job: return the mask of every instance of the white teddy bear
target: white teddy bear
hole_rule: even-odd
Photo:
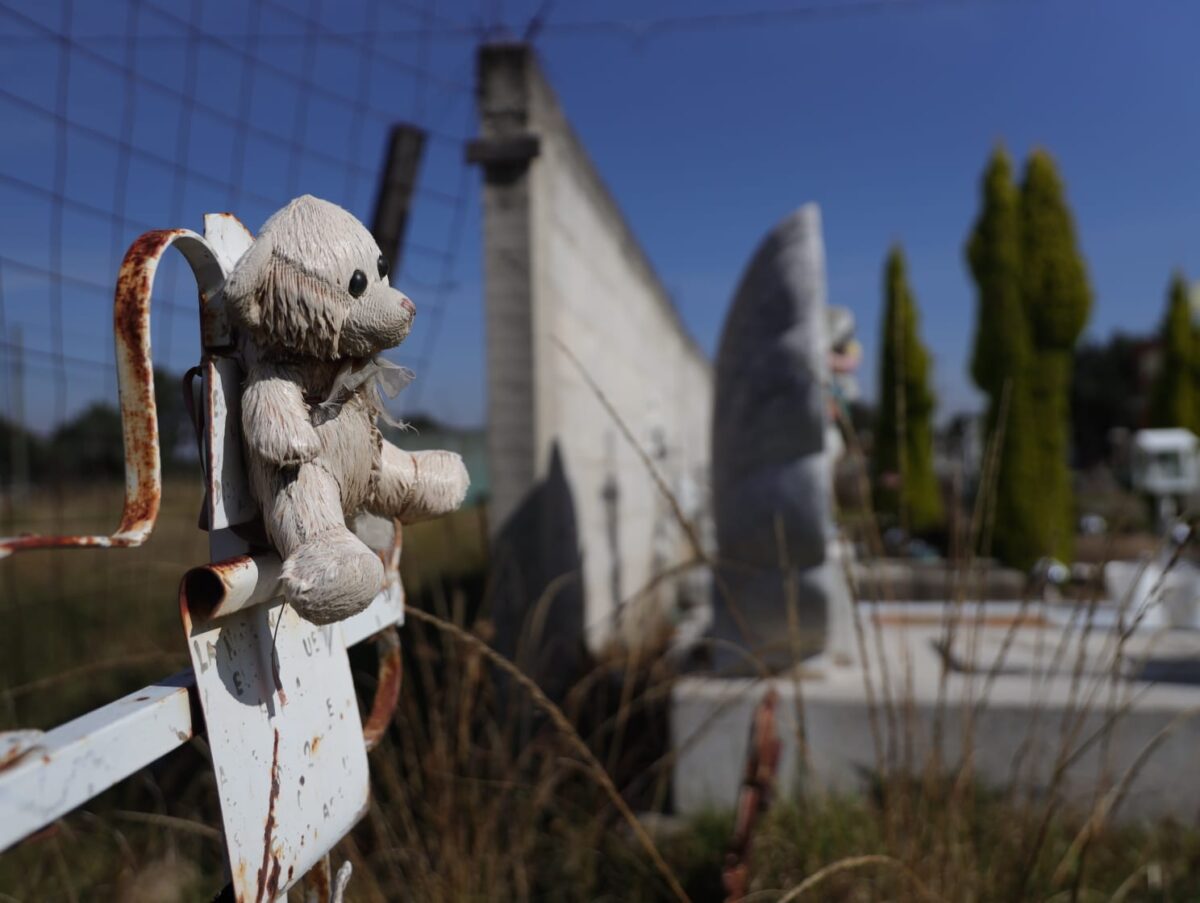
[[[412,375],[375,356],[406,338],[416,311],[411,301],[387,282],[388,265],[368,230],[342,207],[304,195],[274,214],[228,277],[223,292],[232,320],[239,329],[247,377],[242,397],[242,428],[252,491],[261,509],[268,537],[283,558],[282,581],[285,599],[307,620],[320,625],[345,618],[365,608],[385,583],[382,561],[346,525],[362,510],[408,523],[449,513],[460,506],[470,482],[460,455],[445,451],[406,452],[385,441],[375,423],[382,410],[380,388],[392,395]]]

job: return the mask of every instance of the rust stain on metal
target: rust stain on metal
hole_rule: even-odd
[[[277,727],[274,731],[274,742],[268,812],[264,827],[263,852],[263,860],[257,874],[257,891],[256,900],[274,900],[278,889],[278,882],[281,866],[273,850],[273,835],[276,823],[275,808],[281,789],[279,774],[279,753],[280,735]]]
[[[58,536],[24,535],[22,536],[0,539],[0,559],[12,553],[47,548],[79,548],[108,547],[120,544],[105,536]]]
[[[276,690],[279,700],[281,706],[286,706],[288,703],[288,698],[285,690],[279,677],[277,663],[275,669]]]
[[[191,569],[185,574],[181,587],[181,608],[190,631],[192,617],[202,623],[218,616],[222,605],[228,597],[229,587],[234,575],[246,567],[250,561],[249,555],[241,555]]]
[[[153,276],[159,259],[167,247],[187,229],[148,231],[133,242],[122,263],[115,290],[113,316],[126,470],[126,492],[119,526],[111,536],[25,536],[0,539],[0,559],[15,552],[49,548],[101,548],[138,546],[147,538],[154,526],[161,503],[161,474],[152,362],[150,352],[150,311]]]
[[[271,651],[271,668],[274,687],[279,699],[281,706],[286,706],[288,702],[287,695],[280,674],[280,667],[277,649],[273,639]],[[281,608],[278,618],[275,631],[276,637],[278,632],[278,624],[282,620],[284,613]]]
[[[364,742],[367,749],[371,750],[380,742],[392,719],[397,705],[400,691],[402,671],[402,658],[400,640],[396,628],[392,625],[376,635],[376,643],[379,654],[378,682],[369,717],[363,727]]]
[[[119,375],[125,370],[132,379],[120,392],[127,473],[131,469],[135,479],[126,483],[133,488],[127,495],[119,533],[137,533],[152,527],[161,503],[160,463],[152,362],[150,355],[150,311],[153,274],[162,253],[185,229],[150,231],[136,239],[127,252],[118,277],[114,301],[114,333],[117,339]]]
[[[180,613],[185,633],[185,637],[190,637],[193,629],[190,600],[188,594],[187,573],[181,580],[178,598]]]
[[[271,553],[257,559],[248,555],[241,555],[193,568],[186,572],[181,582],[179,600],[181,614],[185,627],[190,633],[192,629],[244,607],[273,599],[278,591],[276,575],[279,566],[278,557]]]
[[[314,898],[321,903],[329,903],[331,892],[331,879],[329,857],[326,855],[313,866],[305,877],[305,884],[310,892],[309,897]]]
[[[0,758],[0,772],[15,766],[25,760],[25,758],[34,753],[43,749],[41,745],[36,743],[25,747],[17,743],[11,748],[5,751]],[[49,755],[43,754],[43,760],[49,762]]]
[[[267,883],[267,900],[273,900],[278,896],[279,882],[281,870],[281,863],[277,857],[272,860],[272,868],[270,876]]]

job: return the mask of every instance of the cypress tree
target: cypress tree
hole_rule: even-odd
[[[1196,335],[1193,327],[1187,285],[1181,273],[1177,272],[1173,275],[1168,291],[1168,303],[1162,326],[1160,339],[1162,352],[1161,366],[1151,391],[1149,418],[1152,427],[1181,427],[1200,432],[1196,378],[1197,354]]]
[[[1027,365],[1028,355],[1024,340],[1027,330],[1019,293],[1019,229],[1017,199],[1012,179],[1012,166],[1007,151],[1000,145],[994,151],[982,178],[982,208],[967,244],[967,259],[979,293],[977,327],[971,364],[971,374],[978,387],[997,404],[1007,380]]]
[[[1030,377],[1033,352],[1021,288],[1021,219],[1020,206],[1008,154],[1000,147],[994,151],[981,181],[981,209],[967,243],[966,256],[977,289],[978,307],[977,327],[970,369],[977,386],[988,396],[987,433],[993,442],[998,441],[994,496],[990,501],[993,525],[990,548],[1002,561],[1021,567],[1031,566],[1048,549],[1047,525],[1039,504],[1040,494],[1037,431]]]
[[[1066,561],[1073,557],[1075,508],[1069,469],[1070,394],[1075,345],[1087,321],[1091,305],[1091,292],[1084,263],[1078,249],[1073,221],[1065,199],[1065,191],[1052,157],[1039,148],[1028,159],[1020,192],[1021,240],[1020,265],[1022,299],[1031,338],[1030,388],[1038,440],[1039,500],[1050,531],[1046,552]]]
[[[887,257],[884,270],[884,303],[880,373],[879,415],[876,431],[876,509],[882,513],[896,516],[902,525],[917,534],[929,532],[941,526],[943,516],[942,501],[933,466],[932,421],[935,398],[928,385],[930,364],[929,355],[919,336],[919,319],[915,300],[907,280],[905,259],[900,246],[893,246]]]

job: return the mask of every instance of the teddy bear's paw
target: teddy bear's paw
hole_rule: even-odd
[[[276,423],[269,424],[250,437],[251,446],[262,458],[278,466],[297,466],[314,460],[321,452],[321,441],[315,429],[308,422],[299,422],[291,425]]]
[[[315,624],[326,624],[345,619],[366,608],[384,585],[385,573],[379,557],[357,538],[348,532],[343,534],[327,535],[299,547],[284,561],[281,578],[285,598],[303,618]]]

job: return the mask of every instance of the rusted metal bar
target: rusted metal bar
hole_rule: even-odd
[[[725,903],[736,903],[747,895],[750,883],[749,861],[754,833],[761,815],[769,806],[774,789],[781,746],[776,727],[777,692],[772,688],[766,691],[752,718],[746,762],[735,811],[735,826],[723,865],[722,879],[727,894]]]
[[[120,522],[113,534],[62,536],[29,535],[0,538],[0,559],[16,552],[50,548],[134,547],[143,543],[152,531],[161,504],[161,466],[151,352],[150,314],[152,285],[159,262],[167,249],[174,246],[183,254],[196,277],[202,311],[209,298],[219,290],[224,278],[221,266],[206,239],[186,229],[150,231],[137,239],[127,252],[120,269],[114,301],[114,330],[126,471],[124,506]]]
[[[402,676],[402,651],[397,624],[403,623],[404,594],[399,567],[403,545],[403,528],[398,520],[393,523],[393,535],[391,547],[383,555],[387,584],[383,596],[392,604],[388,606],[374,604],[368,608],[380,609],[383,616],[393,618],[392,623],[375,634],[376,645],[379,658],[377,684],[371,710],[363,729],[367,751],[374,749],[382,739],[393,718],[399,698]],[[346,637],[347,645],[351,643],[350,637]]]
[[[329,854],[327,854],[305,875],[304,882],[305,894],[303,903],[331,903],[332,891],[332,873]]]
[[[279,583],[282,565],[280,558],[274,552],[255,555],[243,555],[194,568],[186,572],[181,585],[181,613],[186,629],[190,631],[193,622],[206,622],[278,598],[281,592]]]
[[[189,691],[194,685],[194,675],[189,671],[165,679],[34,738],[26,737],[17,755],[0,772],[0,850],[51,823],[109,787],[189,741],[194,730]]]
[[[276,600],[281,597],[280,576],[283,564],[275,552],[266,552],[253,555],[242,555],[190,569],[184,574],[180,593],[181,615],[188,630],[195,624],[217,619],[254,606]],[[388,582],[375,602],[365,610],[340,623],[346,645],[352,645],[403,621],[403,590],[397,570],[390,563],[386,571]]]
[[[309,871],[304,880],[304,903],[343,903],[346,891],[352,872],[352,864],[348,861],[344,862],[335,875],[333,875],[329,855],[327,854]]]
[[[392,719],[399,699],[402,671],[402,655],[399,634],[395,627],[390,627],[375,635],[376,645],[379,657],[377,686],[370,713],[362,728],[367,751],[374,749],[383,738]]]

